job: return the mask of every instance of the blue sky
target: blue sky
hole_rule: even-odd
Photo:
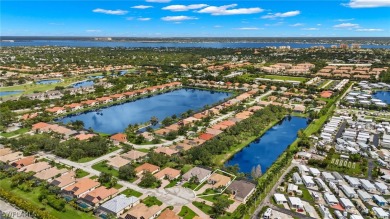
[[[390,0],[346,0],[342,1],[332,0],[323,1],[295,0],[283,1],[279,0],[223,1],[201,0],[197,1],[191,0],[182,1],[170,0],[118,1],[99,1],[94,0],[82,1],[71,0],[67,1],[14,1],[6,0],[1,2],[0,13],[1,11],[0,35],[5,36],[114,36],[141,37],[185,37],[189,36],[204,37],[285,37],[324,36],[336,37],[357,36],[390,36]]]

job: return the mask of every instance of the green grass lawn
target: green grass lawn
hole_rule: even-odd
[[[299,186],[299,188],[302,192],[302,199],[309,202],[309,203],[313,204],[315,203],[313,198],[309,192],[308,189],[307,189],[303,186]]]
[[[150,196],[142,200],[142,204],[143,203],[147,206],[149,207],[155,205],[161,206],[163,203],[155,197],[154,196]]]
[[[171,181],[170,182],[167,186],[163,187],[165,188],[169,188],[174,187],[177,183],[178,182],[181,180],[177,179],[176,179]]]
[[[149,149],[142,148],[136,149],[134,149],[141,152],[148,153],[149,151]]]
[[[187,206],[183,206],[181,209],[181,210],[178,215],[182,217],[184,219],[191,219],[198,215],[189,208]]]
[[[186,164],[181,168],[181,171],[183,174],[187,172],[194,167],[192,166],[194,165]]]
[[[93,160],[97,158],[95,157],[85,157],[80,159],[76,162],[81,163],[85,163]]]
[[[7,137],[5,138],[11,137],[17,135],[23,134],[29,131],[31,129],[27,128],[22,128],[15,131],[6,133],[1,133],[0,136]]]
[[[193,204],[195,206],[205,213],[205,214],[210,215],[212,212],[212,207],[202,203],[203,202],[200,202],[194,201]]]
[[[200,195],[209,195],[211,196],[205,196],[199,197],[203,199],[214,203],[216,200],[217,202],[217,198],[222,197],[224,197],[222,198],[228,200],[231,205],[232,203],[233,205],[234,201],[229,199],[229,197],[225,194],[217,194],[216,190],[208,189],[203,193]],[[212,194],[216,194],[214,195],[210,195]]]
[[[51,215],[56,217],[60,219],[74,218],[81,219],[91,219],[96,218],[91,214],[93,213],[85,213],[77,210],[72,207],[68,204],[66,205],[65,210],[66,211],[62,212],[58,211],[47,205],[45,205],[40,202],[39,202],[38,198],[41,193],[40,191],[40,187],[33,187],[31,192],[25,192],[17,188],[11,189],[10,184],[11,183],[9,179],[2,179],[4,180],[0,180],[0,187],[7,190],[7,191],[12,193],[17,196],[21,199],[23,199],[40,208],[44,209]]]
[[[114,169],[107,166],[106,161],[101,161],[103,162],[100,162],[92,166],[92,168],[101,172],[112,174],[113,176],[118,177],[119,175],[119,171]]]
[[[142,196],[142,193],[129,188],[125,190],[120,194],[123,194],[127,196],[128,197],[133,196],[138,197]]]
[[[306,78],[304,77],[285,76],[277,75],[265,75],[264,78],[272,79],[281,80],[287,80],[296,81],[303,82],[309,79]]]
[[[90,174],[89,173],[81,169],[77,169],[76,172],[76,178],[81,178],[86,176]]]
[[[194,190],[198,185],[199,184],[189,183],[191,182],[187,182],[182,185],[182,186],[186,188],[188,188],[192,190]]]

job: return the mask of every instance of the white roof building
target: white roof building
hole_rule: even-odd
[[[389,217],[389,213],[387,212],[383,209],[379,207],[373,207],[372,210],[379,219],[388,219]]]
[[[274,199],[277,204],[280,204],[287,203],[287,199],[286,198],[283,194],[277,193],[274,194]]]
[[[349,185],[355,188],[359,187],[361,185],[360,181],[356,178],[355,177],[345,176],[346,181],[350,184]]]
[[[299,184],[303,184],[302,179],[298,173],[296,172],[294,172],[292,177],[294,182],[295,183],[299,185]]]
[[[315,185],[314,180],[313,182],[313,177],[304,175],[303,177],[302,175],[303,183],[304,183],[306,187],[314,187]]]
[[[309,172],[314,176],[319,176],[321,173],[318,169],[314,168],[309,168]]]
[[[366,191],[369,192],[374,192],[376,190],[374,185],[369,181],[365,179],[360,179],[361,184]]]
[[[325,181],[328,182],[335,180],[335,178],[331,173],[327,172],[322,172],[322,176]]]
[[[288,185],[287,191],[290,192],[294,192],[298,191],[298,186],[290,183]]]
[[[303,209],[303,204],[300,198],[294,197],[290,197],[289,196],[288,201],[290,205],[290,207],[298,209]]]
[[[376,188],[377,188],[377,190],[383,194],[386,194],[387,192],[388,187],[383,183],[379,182],[376,182],[374,183]]]
[[[304,165],[298,165],[298,167],[300,174],[307,174],[309,171],[309,169]]]
[[[350,215],[350,219],[364,219],[361,215],[357,215],[353,214],[355,215]]]
[[[340,198],[340,202],[343,207],[348,210],[352,209],[353,207],[354,209],[354,205],[353,204],[349,199],[345,198]]]
[[[357,195],[353,188],[349,186],[345,185],[341,185],[340,187],[341,189],[348,198],[353,198],[357,197]]]
[[[371,195],[365,191],[363,190],[357,190],[357,193],[359,197],[362,201],[367,202],[372,199],[372,195]]]
[[[331,205],[335,205],[339,203],[339,202],[335,195],[328,193],[324,193],[324,198],[327,203],[327,204]]]

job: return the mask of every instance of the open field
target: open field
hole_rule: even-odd
[[[306,78],[304,77],[285,76],[279,75],[265,75],[264,78],[271,79],[281,80],[285,80],[296,81],[303,82],[309,79]]]

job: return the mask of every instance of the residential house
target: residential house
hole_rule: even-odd
[[[341,185],[340,188],[343,192],[348,198],[356,198],[357,196],[357,195],[353,188],[347,185]]]
[[[116,195],[117,195],[118,191],[117,189],[113,188],[109,188],[109,189],[104,186],[101,186],[81,196],[81,199],[88,204],[92,206],[96,206],[110,199]]]
[[[228,186],[231,182],[231,178],[227,176],[221,174],[215,173],[213,173],[208,179],[208,183],[212,185],[212,187],[216,189],[217,188],[222,187],[220,186],[224,187]]]
[[[126,197],[126,195],[122,194],[121,194],[102,204],[98,209],[99,212],[103,212],[107,215],[112,214],[118,217],[119,216],[132,207],[135,206],[140,203],[140,200],[136,197],[132,196],[130,197]]]
[[[176,214],[176,213],[168,208],[167,208],[156,218],[159,219],[179,219],[181,218],[177,215]]]
[[[69,171],[65,168],[61,169],[59,169],[56,167],[52,167],[48,169],[46,169],[44,170],[35,174],[34,177],[38,178],[39,179],[47,181],[50,180],[54,179],[54,178],[62,175],[63,174],[67,173]]]
[[[154,175],[156,178],[162,180],[162,179],[167,178],[168,180],[172,180],[176,179],[180,177],[180,170],[178,170],[168,167],[165,168],[159,172],[158,172],[155,174]]]
[[[109,138],[114,142],[115,145],[119,145],[119,143],[123,143],[127,142],[127,138],[126,134],[122,133],[118,133],[113,135]]]
[[[139,176],[146,172],[147,171],[153,174],[159,171],[160,171],[160,167],[159,167],[155,165],[153,165],[149,163],[145,163],[135,168],[135,173],[136,171],[137,176]]]
[[[383,184],[385,183],[378,182],[376,182],[374,183],[377,190],[382,194],[386,194],[388,193],[388,189],[387,185]]]
[[[256,189],[256,185],[250,182],[243,180],[235,180],[228,186],[227,190],[228,190],[233,194],[235,199],[245,204],[246,202],[249,198],[255,191]]]
[[[62,190],[63,189],[68,186],[69,186],[75,183],[76,181],[75,175],[76,176],[75,172],[71,171],[58,177],[53,180],[50,184],[58,187]]]
[[[34,163],[30,165],[23,167],[18,170],[20,172],[33,172],[37,173],[47,169],[51,168],[51,165],[49,163],[45,162],[36,162],[38,163]]]
[[[203,168],[197,167],[195,167],[191,169],[186,173],[182,176],[182,179],[186,181],[191,181],[189,180],[193,177],[195,177],[200,185],[202,183],[211,175],[211,171]]]
[[[14,153],[5,154],[7,155],[0,156],[0,161],[6,163],[8,163],[16,161],[23,158],[23,153],[21,152],[12,152]]]
[[[356,177],[345,176],[346,181],[348,182],[350,186],[354,188],[358,188],[361,184],[359,180],[360,179],[354,178]]]
[[[353,204],[350,200],[351,199],[344,198],[340,198],[340,202],[342,207],[343,207],[348,211],[352,210],[355,206]]]
[[[303,210],[303,204],[300,198],[296,197],[289,197],[288,200],[288,202],[291,208],[294,208],[298,210],[298,211]]]
[[[335,179],[335,178],[331,173],[325,172],[320,173],[322,174],[322,178],[327,182],[329,183],[330,181],[334,181]]]
[[[86,134],[82,133],[80,134],[79,134],[75,136],[74,137],[74,138],[79,140],[81,141],[85,140],[89,140],[89,139],[94,137],[95,136],[97,135],[95,134]]]
[[[365,179],[360,179],[361,184],[364,189],[368,192],[372,193],[375,192],[376,189],[374,185],[369,181]]]
[[[388,219],[389,217],[389,213],[387,212],[383,209],[379,207],[373,207],[372,210],[377,218],[380,219]]]
[[[66,113],[66,109],[63,107],[52,107],[54,108],[49,108],[44,111],[46,111],[50,113],[52,113],[56,115],[60,115],[61,114]]]
[[[309,170],[310,174],[314,176],[315,177],[316,177],[320,176],[321,172],[316,168],[309,168]]]
[[[302,176],[303,182],[304,183],[306,187],[314,187],[315,185],[314,180],[313,182],[313,177],[304,175]]]
[[[30,157],[25,157],[12,163],[11,165],[16,168],[19,169],[21,168],[32,164],[35,163],[36,159],[35,156],[28,156]]]
[[[99,98],[96,98],[96,99],[99,103],[106,104],[111,102],[114,100],[110,97],[103,97]]]
[[[63,190],[65,194],[73,195],[74,196],[78,198],[79,198],[83,195],[93,190],[99,186],[100,186],[100,183],[96,181],[89,178],[83,178],[79,180],[76,183],[71,185],[67,187]]]
[[[116,170],[119,170],[120,167],[124,166],[129,163],[132,162],[128,160],[123,158],[119,155],[116,155],[116,156],[108,158],[107,161],[107,165],[111,167]]]
[[[142,203],[130,209],[126,214],[124,218],[127,219],[153,219],[157,217],[161,212],[163,210],[161,206],[155,205],[148,207],[144,204]]]
[[[121,154],[121,156],[122,158],[127,159],[134,162],[138,162],[142,161],[145,156],[147,155],[147,153],[135,150],[131,150],[123,154]]]
[[[294,172],[292,177],[295,184],[299,185],[303,184],[302,179],[298,173],[296,172]]]
[[[334,195],[330,193],[324,193],[324,198],[327,204],[330,205],[337,205],[339,202],[335,195]]]
[[[273,196],[276,203],[277,204],[282,204],[287,203],[287,200],[284,195],[279,193],[275,193]]]
[[[371,195],[365,191],[363,190],[357,190],[358,197],[363,201],[366,202],[370,201],[372,199],[372,195]]]
[[[164,154],[170,156],[171,156],[178,153],[180,151],[178,151],[174,149],[172,149],[168,147],[156,147],[158,148],[154,149],[154,152]]]
[[[379,206],[381,207],[386,205],[387,203],[386,199],[385,199],[381,196],[377,195],[373,195],[372,200],[373,198],[374,203],[375,203]]]
[[[0,148],[0,156],[2,156],[12,153],[12,152],[11,148]]]

